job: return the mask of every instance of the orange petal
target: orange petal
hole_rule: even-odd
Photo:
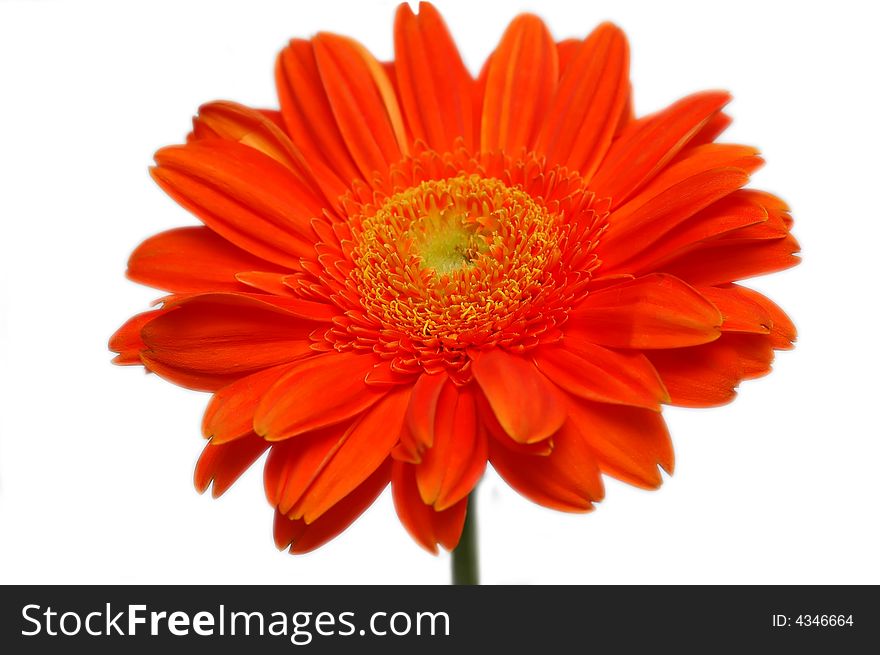
[[[303,519],[291,520],[276,509],[274,525],[274,535],[276,544],[279,549],[290,548],[290,553],[301,554],[315,550],[337,536],[350,526],[378,497],[390,481],[390,461],[387,461],[354,490],[314,522],[307,525]]]
[[[384,171],[408,152],[408,148],[401,114],[394,90],[386,72],[362,45],[348,38],[330,34],[321,34],[313,40],[317,67],[340,132],[352,157],[366,180],[371,180],[375,171]]]
[[[288,519],[285,515],[276,509],[273,524],[273,535],[276,546],[280,551],[286,549],[295,541],[302,537],[305,533],[308,527],[302,519],[296,520]]]
[[[398,443],[394,447],[391,452],[391,457],[396,460],[416,464],[421,461],[421,452],[416,445],[414,437],[412,437],[409,427],[405,421],[400,434]]]
[[[488,65],[481,123],[481,151],[488,152],[503,150],[514,154],[522,147],[531,148],[548,112],[558,78],[558,58],[556,45],[543,22],[537,16],[525,14],[515,18],[505,32]]]
[[[265,393],[257,408],[254,420],[255,430],[270,441],[282,440],[340,422],[357,415],[375,403],[387,393],[387,389],[368,385],[364,379],[378,361],[373,355],[350,352],[342,353],[332,351],[310,357],[296,364]]]
[[[695,94],[679,101],[659,113],[634,121],[612,145],[590,184],[597,197],[610,197],[614,207],[620,206],[645,183],[654,177],[707,123],[731,99],[728,93],[719,91]]]
[[[489,69],[493,58],[491,53],[483,64],[475,81],[472,95],[473,101],[473,123],[477,132],[475,139],[476,145],[479,146],[481,138],[479,132],[482,122],[483,109],[488,78]]]
[[[149,351],[142,351],[140,355],[141,362],[148,371],[178,386],[192,390],[214,392],[230,384],[240,377],[242,373],[223,373],[203,371],[197,371],[187,368],[173,365],[154,358]]]
[[[797,337],[797,331],[793,322],[781,308],[771,300],[760,293],[749,288],[738,286],[739,292],[761,306],[769,314],[771,321],[770,341],[774,349],[788,350],[793,348],[793,343]]]
[[[574,170],[580,170],[585,182],[590,180],[609,147],[629,96],[629,54],[625,34],[613,24],[606,23],[601,25],[581,43],[566,66],[543,123],[537,149],[546,154],[549,163],[562,165]]]
[[[568,38],[556,43],[557,51],[560,79],[566,74],[568,67],[575,59],[583,44],[583,39],[575,38]]]
[[[110,350],[119,354],[111,361],[119,365],[142,365],[141,353],[146,347],[143,342],[141,335],[142,328],[151,321],[166,313],[167,309],[161,308],[136,315],[127,321],[111,336],[108,346]]]
[[[264,486],[268,501],[282,513],[287,516],[336,451],[340,448],[353,421],[349,421],[301,435],[297,438],[274,443],[269,453],[264,470]]]
[[[475,393],[478,416],[482,425],[489,437],[496,439],[506,447],[518,452],[531,455],[546,455],[553,451],[552,437],[531,444],[521,443],[513,440],[499,423],[484,393]]]
[[[412,443],[407,445],[416,458],[420,457],[421,451],[433,444],[436,419],[437,405],[440,393],[449,378],[445,372],[433,375],[422,374],[414,384],[406,418],[407,429],[406,434],[411,437]]]
[[[472,368],[474,377],[482,389],[498,421],[508,435],[515,441],[522,443],[532,443],[545,439],[558,430],[565,420],[565,409],[564,400],[558,389],[537,369],[532,361],[524,357],[511,354],[497,347],[479,354],[473,359]]]
[[[772,324],[772,319],[768,311],[742,291],[742,287],[735,285],[731,285],[723,287],[697,287],[698,291],[718,308],[724,318],[721,326],[722,332],[743,332],[763,334],[769,334]]]
[[[798,264],[801,259],[796,255],[801,249],[795,238],[790,235],[782,239],[759,239],[754,241],[721,239],[701,244],[692,250],[664,264],[663,269],[695,285],[715,286],[746,278],[786,269]]]
[[[252,432],[250,435],[232,442],[218,445],[211,442],[206,445],[197,463],[194,475],[194,483],[198,491],[202,494],[213,481],[212,496],[216,498],[225,492],[260,456],[270,445]]]
[[[213,395],[203,416],[202,431],[204,436],[211,439],[214,444],[220,444],[240,438],[252,432],[254,428],[254,416],[256,409],[264,394],[284,375],[290,370],[292,364],[282,364],[244,377],[219,390]]]
[[[670,351],[652,351],[647,354],[663,380],[670,394],[672,404],[687,407],[707,407],[720,405],[730,402],[736,395],[735,388],[742,380],[761,376],[769,372],[773,359],[773,342],[769,335],[738,333],[724,333],[718,340],[710,344]]]
[[[449,380],[443,388],[436,406],[436,421],[433,444],[423,452],[422,460],[415,468],[417,481],[422,501],[440,511],[447,509],[468,496],[483,474],[488,456],[487,438],[478,420],[474,396],[474,385],[459,388]]]
[[[311,190],[313,194],[319,197],[323,196],[321,188],[316,182],[303,156],[279,125],[259,111],[233,102],[219,101],[200,106],[198,115],[194,120],[193,134],[196,139],[205,138],[219,138],[238,142],[253,148],[270,157],[286,167],[295,175],[300,183]],[[328,200],[333,201],[336,197],[330,196]]]
[[[360,174],[346,147],[345,141],[334,118],[318,69],[313,45],[310,41],[295,39],[279,55],[276,66],[276,82],[283,119],[294,143],[303,154],[310,167],[331,195],[337,196],[345,193],[352,181],[360,178]]]
[[[284,131],[284,120],[279,112],[252,109],[234,102],[223,101],[209,103],[199,107],[199,114],[193,121],[193,139],[219,138],[236,141],[261,152],[287,167],[301,183],[311,189],[316,196],[321,197],[335,208],[341,208],[337,201],[345,189],[332,174],[323,173],[320,164],[315,171]]]
[[[421,139],[433,149],[442,152],[452,152],[456,138],[463,138],[465,147],[472,151],[475,145],[475,133],[472,95],[474,84],[438,11],[430,3],[422,2],[419,6],[419,12],[416,16],[408,4],[401,4],[398,8],[395,24],[395,69],[402,107],[414,139]]]
[[[668,401],[668,396],[658,375],[642,353],[612,351],[597,345],[575,339],[564,339],[560,347],[550,346],[537,349],[533,357],[537,366],[550,380],[570,393],[589,400],[636,406],[659,411],[660,403]]]
[[[721,238],[725,240],[748,240],[779,239],[784,238],[789,235],[790,230],[790,226],[786,224],[784,215],[773,211],[768,211],[768,215],[767,220],[760,223],[755,223],[751,225],[747,225],[722,235]]]
[[[365,377],[365,381],[370,385],[383,388],[388,388],[403,384],[411,385],[413,381],[413,375],[397,369],[393,360],[383,360],[378,363],[369,371]]]
[[[671,474],[674,466],[674,456],[667,428],[661,414],[640,408],[603,404],[573,399],[569,407],[569,429],[579,434],[593,452],[601,471],[630,484],[652,489],[663,483],[657,465]]]
[[[422,501],[416,481],[414,467],[404,462],[394,461],[392,471],[392,491],[394,503],[400,521],[416,542],[430,552],[436,554],[440,545],[451,552],[458,544],[465,520],[468,500],[464,499],[448,509],[439,512]]]
[[[683,179],[696,173],[717,168],[730,167],[741,169],[751,174],[761,167],[764,163],[756,148],[744,145],[727,143],[707,143],[697,146],[688,148],[680,153],[656,178],[646,185],[645,190],[667,188],[669,180]]]
[[[591,293],[570,315],[570,319],[566,326],[566,335],[608,347],[641,349],[675,348],[710,342],[719,337],[722,318],[720,312],[692,287],[671,275],[652,274]]]
[[[744,226],[737,230],[724,234],[723,239],[775,239],[787,237],[793,226],[793,220],[790,214],[790,210],[784,201],[770,193],[756,190],[750,190],[755,199],[767,212],[767,220],[762,223]]]
[[[640,275],[661,269],[664,262],[692,248],[702,241],[714,239],[752,225],[768,222],[769,214],[761,193],[750,189],[740,189],[719,200],[687,219],[651,244],[650,248],[635,253],[617,252],[617,263],[613,266],[603,261],[603,267],[607,270],[627,270]]]
[[[302,517],[308,523],[315,521],[371,475],[388,457],[400,434],[411,390],[404,387],[393,390],[355,421],[343,437],[342,442],[316,476],[312,483],[288,515],[293,518]]]
[[[293,295],[291,287],[285,284],[284,280],[289,276],[289,272],[284,272],[276,273],[261,271],[243,271],[235,274],[235,279],[253,290],[261,291],[273,295],[288,296]]]
[[[324,205],[299,183],[289,169],[256,150],[236,142],[221,140],[206,140],[160,149],[155,156],[157,166],[150,171],[153,177],[172,198],[197,216],[216,233],[241,248],[271,262],[296,269],[300,257],[314,257],[314,233],[310,225],[310,218],[321,215]]]
[[[259,113],[284,131],[285,127],[283,116],[280,110],[270,109],[256,109]]]
[[[581,435],[568,422],[553,436],[554,448],[550,454],[543,456],[519,453],[505,447],[493,439],[490,445],[490,461],[497,472],[509,485],[524,496],[541,505],[562,511],[573,512],[585,512],[593,509],[592,502],[603,499],[604,491],[595,456]]]
[[[676,157],[686,156],[690,149],[708,143],[714,142],[729,126],[732,122],[732,118],[723,112],[719,111],[713,115],[693,137],[689,141],[687,146]]]
[[[235,277],[237,272],[254,270],[281,271],[285,269],[257,257],[233,245],[207,228],[198,226],[173,229],[148,238],[138,246],[129,258],[127,276],[134,281],[161,289],[178,293],[205,291],[244,291],[248,290]]]
[[[660,175],[638,195],[608,216],[609,228],[602,238],[601,258],[608,268],[614,269],[619,262],[647,249],[687,219],[748,183],[749,174],[760,160],[754,149],[742,146],[710,144],[695,151],[691,157],[676,164]]]
[[[145,325],[141,333],[147,350],[143,356],[151,362],[198,374],[202,373],[221,376],[241,376],[257,370],[296,359],[310,353],[308,336],[317,324],[290,313],[279,307],[252,296],[219,293],[197,295],[166,305],[171,310]]]
[[[193,121],[193,136],[196,140],[210,138],[218,138],[238,142],[253,148],[272,158],[299,174],[303,172],[302,156],[281,128],[259,111],[237,103],[228,101],[215,101],[200,106],[196,117]]]

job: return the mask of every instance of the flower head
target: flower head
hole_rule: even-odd
[[[399,518],[417,541],[430,550],[457,545],[469,496],[489,462],[512,487],[539,504],[565,511],[589,511],[603,496],[602,473],[651,489],[662,483],[658,466],[671,473],[674,459],[660,405],[711,406],[730,401],[739,382],[768,373],[775,349],[790,348],[796,331],[776,304],[735,281],[792,266],[798,261],[787,206],[771,194],[742,188],[762,161],[753,148],[714,142],[727,125],[725,92],[700,92],[641,119],[633,116],[626,39],[617,27],[604,23],[584,40],[555,42],[539,18],[525,14],[513,21],[477,79],[469,75],[436,9],[422,2],[417,15],[402,4],[395,23],[395,61],[382,64],[353,39],[327,34],[291,42],[278,57],[276,72],[281,112],[216,101],[201,107],[186,144],[160,149],[152,174],[161,187],[205,224],[161,233],[139,245],[128,263],[131,279],[169,291],[160,307],[129,320],[110,340],[119,364],[139,364],[178,385],[213,392],[202,426],[209,441],[196,467],[196,487],[219,494],[268,449],[264,487],[276,511],[275,542],[296,552],[312,550],[345,529],[390,482]]]

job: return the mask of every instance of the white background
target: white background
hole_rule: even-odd
[[[190,478],[203,443],[198,424],[208,396],[174,387],[136,368],[113,367],[105,343],[117,326],[160,294],[123,278],[127,255],[145,236],[195,221],[153,185],[146,172],[155,148],[182,141],[197,105],[219,97],[263,107],[276,106],[272,74],[275,55],[288,38],[326,30],[356,36],[383,60],[391,57],[394,2],[68,2],[0,0],[0,318],[0,583],[445,583],[449,556],[431,557],[414,544],[397,522],[387,492],[355,526],[316,553],[296,558],[276,551],[271,536],[272,509],[265,503],[259,464],[219,501],[195,493]],[[734,124],[725,138],[759,146],[768,162],[752,184],[779,194],[792,205],[805,260],[798,268],[752,283],[788,309],[801,331],[797,350],[779,355],[772,376],[745,384],[735,404],[712,410],[667,410],[677,455],[677,472],[655,493],[607,480],[607,498],[592,515],[564,515],[529,504],[489,473],[479,503],[483,578],[486,583],[880,583],[878,381],[876,258],[878,236],[877,19],[871,3],[528,1],[485,2],[437,0],[469,66],[476,71],[514,14],[537,9],[557,37],[583,36],[605,18],[619,23],[631,37],[636,109],[642,115],[696,90],[722,87],[734,92]]]

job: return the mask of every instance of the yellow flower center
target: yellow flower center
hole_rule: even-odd
[[[373,215],[363,219],[355,233],[354,272],[367,314],[381,321],[387,329],[400,331],[404,336],[441,349],[461,349],[500,338],[500,333],[528,315],[528,309],[552,282],[552,268],[559,258],[558,235],[561,221],[524,192],[499,180],[472,175],[461,175],[455,178],[427,181],[388,198]]]

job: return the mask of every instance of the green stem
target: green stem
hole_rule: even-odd
[[[479,585],[479,574],[477,541],[476,488],[468,497],[467,511],[464,526],[458,546],[452,551],[452,584],[457,585]]]

